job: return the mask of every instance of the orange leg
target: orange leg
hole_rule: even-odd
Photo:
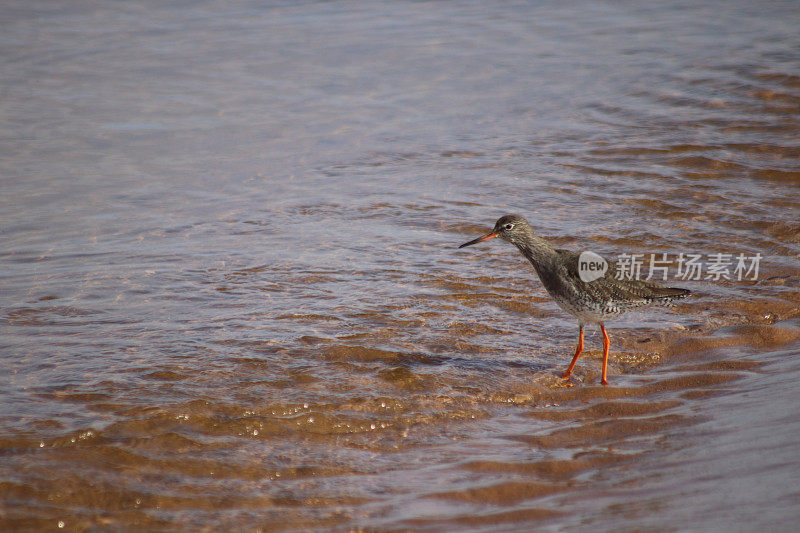
[[[563,377],[564,380],[568,380],[575,365],[579,357],[582,352],[584,345],[584,327],[581,323],[579,331],[579,336],[578,345],[574,356],[567,370]]]
[[[603,362],[601,383],[604,385],[608,385],[607,378],[607,365],[610,345],[610,341],[604,326],[603,324],[600,324],[601,329],[603,336]]]

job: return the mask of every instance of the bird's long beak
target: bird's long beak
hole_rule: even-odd
[[[471,241],[464,243],[457,248],[462,248],[482,242],[491,239],[496,238],[500,235],[494,231],[493,231],[486,234]]]

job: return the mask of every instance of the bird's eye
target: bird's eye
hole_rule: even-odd
[[[509,223],[504,226],[505,231],[506,230],[512,230],[514,227],[515,226],[511,223]]]

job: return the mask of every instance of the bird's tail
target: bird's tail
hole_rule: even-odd
[[[691,290],[675,287],[653,287],[653,292],[649,299],[664,304],[669,304],[677,300],[685,298],[691,294]]]

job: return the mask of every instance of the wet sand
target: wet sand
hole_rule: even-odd
[[[236,2],[173,6],[142,2],[103,6],[78,2],[66,6],[32,3],[10,5],[2,19],[0,256],[0,529],[345,531],[682,530],[792,531],[800,514],[797,409],[800,345],[800,187],[798,13],[793,3],[677,5],[402,3],[249,4]],[[612,345],[608,387],[599,385],[601,337],[591,326],[571,384],[559,380],[574,350],[578,325],[549,299],[529,265],[510,245],[496,241],[457,251],[507,212],[520,213],[557,246],[615,257],[619,253],[669,254],[670,285],[690,288],[694,296],[673,307],[635,313],[608,324]],[[757,279],[680,279],[675,276],[679,253],[762,255]]]

